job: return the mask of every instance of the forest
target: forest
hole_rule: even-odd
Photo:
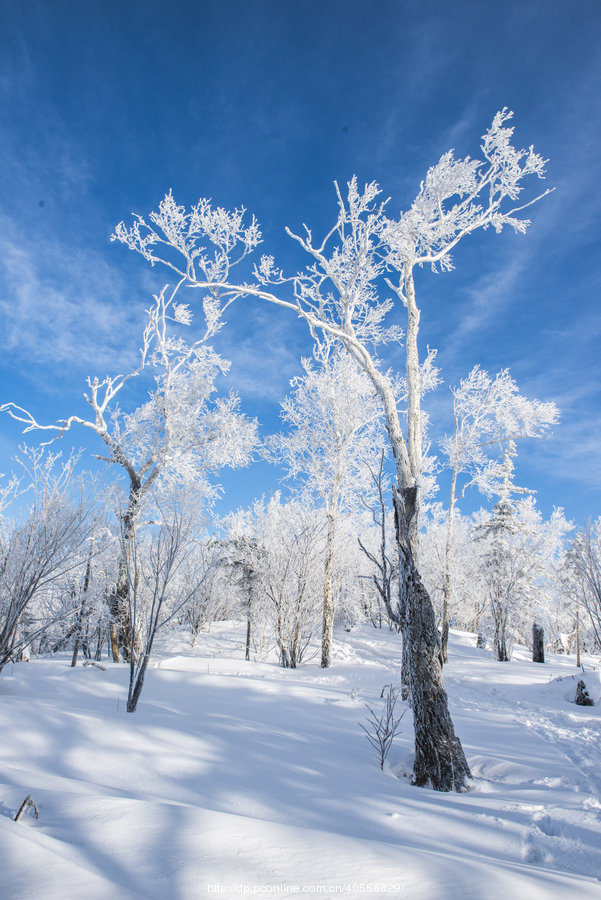
[[[601,380],[599,287],[601,8],[597,2],[403,0],[129,1],[0,0],[0,735],[0,897],[54,900],[184,900],[311,895],[454,900],[598,900],[601,875]]]
[[[550,193],[529,184],[544,177],[544,160],[532,149],[514,148],[511,111],[498,111],[480,144],[480,157],[457,159],[451,150],[429,169],[410,208],[393,219],[376,183],[336,185],[337,214],[327,235],[315,239],[310,228],[288,233],[302,257],[301,267],[289,276],[271,255],[255,253],[262,241],[259,223],[243,209],[225,210],[204,199],[188,210],[169,191],[154,212],[117,225],[113,237],[170,278],[147,307],[137,366],[126,374],[90,376],[84,391],[87,410],[51,424],[9,401],[1,410],[20,423],[31,444],[22,446],[14,473],[3,480],[0,561],[0,667],[35,656],[69,653],[73,664],[109,659],[129,666],[128,712],[136,712],[157,634],[184,626],[196,642],[217,621],[244,620],[246,659],[269,658],[293,670],[319,654],[321,668],[330,667],[333,632],[365,622],[398,633],[403,649],[402,690],[412,707],[415,729],[414,784],[465,791],[471,773],[449,714],[443,676],[450,627],[473,633],[500,663],[510,660],[515,642],[559,653],[601,652],[601,518],[577,527],[557,508],[547,520],[538,512],[533,492],[514,480],[514,459],[534,440],[551,437],[561,415],[554,403],[524,396],[507,369],[489,373],[477,365],[449,392],[455,430],[433,446],[422,401],[441,381],[435,350],[418,348],[420,310],[417,271],[449,272],[459,243],[477,230],[527,232],[526,209]],[[219,378],[230,366],[211,345],[232,304],[252,301],[280,306],[306,322],[315,347],[281,403],[282,432],[266,436],[235,394],[220,392]],[[244,466],[258,456],[282,466],[285,473],[282,489],[224,517],[213,514],[221,470]],[[92,464],[82,452],[61,455],[59,439],[78,430],[93,434]],[[476,513],[461,510],[465,494],[479,494],[483,505]],[[442,472],[450,476],[450,496],[441,497],[436,480]],[[394,307],[403,310],[404,327],[389,321]]]

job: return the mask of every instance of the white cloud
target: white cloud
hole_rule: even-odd
[[[125,301],[124,285],[118,271],[112,267],[96,252],[73,251],[54,240],[30,240],[20,227],[6,216],[1,216],[0,223],[0,313],[3,352],[16,371],[49,370],[49,380],[90,374],[102,374],[129,366],[136,354],[142,325],[143,309]]]

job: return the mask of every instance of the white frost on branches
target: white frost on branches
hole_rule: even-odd
[[[141,215],[134,215],[134,223],[128,228],[122,220],[116,227],[111,238],[138,252],[153,265],[158,262],[173,270],[181,281],[195,286],[203,282],[211,292],[203,301],[208,337],[222,327],[222,314],[232,300],[218,290],[221,285],[227,283],[233,266],[254,250],[261,240],[261,233],[254,216],[249,224],[244,223],[245,212],[244,208],[228,211],[219,207],[213,208],[210,200],[202,198],[189,211],[176,203],[170,190],[159,205],[158,211],[149,213],[149,223]],[[175,310],[177,321],[185,321],[180,316],[185,315],[180,304]]]
[[[460,496],[464,495],[469,486],[474,485],[484,494],[489,497],[494,494],[504,473],[498,463],[498,451],[511,440],[545,437],[559,418],[559,411],[555,403],[528,399],[520,393],[518,386],[507,370],[502,370],[493,379],[487,372],[476,365],[466,378],[462,379],[458,387],[452,388],[455,429],[453,435],[445,437],[441,445],[442,451],[454,476],[465,475],[467,479]]]
[[[518,206],[513,206],[522,191],[522,179],[531,174],[544,178],[545,162],[532,148],[518,150],[510,144],[514,129],[505,125],[514,115],[506,107],[495,115],[491,126],[483,136],[481,147],[483,159],[455,159],[452,149],[445,153],[436,165],[430,168],[410,209],[401,215],[398,221],[388,223],[384,237],[390,248],[391,258],[397,267],[430,264],[433,270],[447,271],[453,268],[452,251],[462,238],[478,229],[493,227],[498,234],[506,225],[523,234],[531,221],[517,215],[549,192],[545,191],[536,198]]]

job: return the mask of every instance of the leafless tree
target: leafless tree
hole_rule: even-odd
[[[0,670],[12,658],[42,634],[51,625],[47,617],[36,621],[32,617],[27,629],[21,628],[25,615],[31,612],[33,602],[58,586],[84,566],[93,524],[93,500],[85,495],[74,474],[77,458],[73,455],[65,462],[60,461],[60,454],[51,454],[40,450],[26,449],[21,459],[24,471],[24,480],[31,490],[31,501],[28,508],[14,519],[0,521]],[[59,619],[63,612],[59,609],[55,614]]]

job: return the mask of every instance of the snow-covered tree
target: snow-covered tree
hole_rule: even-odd
[[[505,474],[499,490],[499,499],[490,515],[483,515],[473,534],[479,543],[483,577],[492,625],[494,654],[499,661],[510,660],[512,644],[516,636],[528,639],[531,632],[533,609],[545,604],[545,580],[551,572],[549,566],[558,556],[566,533],[570,527],[561,510],[555,510],[549,522],[544,522],[534,503],[531,491],[517,486],[513,481],[515,446],[511,441],[504,454],[502,465]],[[514,499],[526,495],[526,499]]]
[[[221,467],[247,465],[256,441],[256,423],[240,414],[238,398],[232,394],[214,399],[216,377],[230,367],[206,342],[206,335],[188,345],[176,329],[191,324],[191,315],[187,307],[176,301],[177,286],[168,296],[166,288],[154,298],[154,304],[148,309],[139,367],[125,375],[88,378],[88,391],[84,396],[93,413],[89,419],[75,414],[55,425],[41,425],[30,413],[11,403],[2,406],[15,420],[25,424],[25,432],[43,430],[61,436],[76,424],[95,433],[106,447],[106,454],[98,454],[97,458],[117,467],[127,478],[127,494],[120,511],[122,543],[116,584],[110,599],[113,657],[117,662],[120,652],[128,659],[132,636],[129,615],[127,564],[128,542],[133,539],[141,512],[154,492],[179,485],[193,486],[198,496],[204,495],[205,503],[215,496],[215,487],[209,476]],[[127,385],[145,375],[149,382],[148,400],[128,413],[123,412],[119,405]]]
[[[152,527],[137,530],[128,542],[127,565],[128,590],[127,594],[132,637],[129,655],[129,680],[127,712],[135,712],[140,698],[151,653],[158,632],[175,619],[193,596],[204,577],[204,572],[198,570],[191,564],[196,542],[196,530],[175,496],[169,504],[161,505],[158,510],[160,518]],[[139,649],[134,649],[134,634],[139,643]]]
[[[85,570],[79,573],[77,581],[73,580],[71,594],[73,605],[71,616],[71,623],[59,636],[59,642],[54,644],[53,649],[72,647],[72,666],[76,666],[80,651],[86,659],[100,660],[103,646],[107,643],[110,633],[110,615],[107,601],[115,584],[116,564],[119,554],[117,534],[100,515],[96,521],[90,539]]]
[[[389,493],[389,487],[384,470],[384,452],[382,451],[377,471],[367,465],[373,488],[372,498],[363,502],[369,512],[372,527],[358,537],[359,546],[371,565],[370,579],[374,586],[378,600],[378,609],[380,624],[384,615],[390,626],[399,632],[402,622],[396,606],[395,593],[398,588],[398,564],[395,557],[393,533],[394,527],[391,521],[391,513],[386,510],[385,495]]]
[[[257,534],[249,534],[249,523],[252,529],[252,519],[242,513],[229,517],[227,539],[219,541],[220,561],[221,570],[225,570],[230,593],[233,586],[237,588],[240,596],[239,605],[243,611],[246,621],[245,660],[249,661],[254,637],[254,625],[261,611],[257,608],[262,606],[258,595],[261,588],[261,577],[266,569],[266,558],[267,554]]]
[[[456,505],[470,487],[475,486],[487,497],[492,497],[505,475],[499,455],[508,442],[531,437],[543,437],[558,419],[558,410],[554,403],[527,399],[519,391],[516,383],[505,369],[492,378],[476,365],[467,377],[461,381],[458,387],[452,388],[453,398],[454,432],[443,441],[442,448],[451,476],[445,555],[443,566],[444,578],[442,633],[441,640],[443,659],[446,663],[452,587],[452,553],[453,531]]]
[[[253,627],[263,615],[270,624],[277,647],[281,666],[285,668],[297,668],[305,657],[310,644],[318,630],[321,619],[321,589],[323,581],[324,550],[326,522],[322,511],[313,507],[309,498],[284,502],[277,493],[270,498],[255,501],[249,510],[240,511],[231,519],[230,544],[235,547],[236,564],[241,573],[247,573],[243,584],[246,608],[252,616]],[[252,604],[248,605],[248,588],[252,586]]]
[[[601,517],[596,520],[588,522],[586,528],[578,533],[568,547],[565,557],[561,580],[564,592],[576,613],[579,609],[591,632],[590,650],[601,651]]]
[[[388,219],[376,183],[359,190],[356,178],[349,183],[346,198],[338,188],[339,217],[323,239],[315,240],[308,227],[301,236],[287,230],[309,259],[308,266],[288,278],[277,267],[272,256],[263,256],[254,273],[254,282],[232,283],[224,257],[235,258],[222,243],[213,257],[205,249],[215,243],[215,229],[207,201],[201,201],[189,214],[168,195],[148,223],[139,216],[130,229],[121,223],[114,236],[152,261],[160,258],[156,249],[167,244],[170,264],[182,279],[205,293],[206,302],[217,317],[236,297],[253,296],[291,310],[306,321],[313,333],[325,333],[338,340],[372,382],[384,408],[386,427],[396,468],[395,504],[400,571],[399,601],[403,620],[403,639],[407,642],[416,742],[414,780],[417,785],[431,784],[438,790],[464,790],[470,770],[450,717],[441,668],[439,638],[432,606],[416,567],[417,519],[423,464],[423,417],[424,363],[420,363],[417,342],[420,313],[416,298],[414,274],[416,267],[452,268],[451,253],[463,238],[479,229],[510,227],[523,233],[529,222],[518,214],[531,203],[519,200],[524,177],[544,174],[544,161],[532,150],[516,150],[511,143],[513,130],[505,124],[512,114],[506,110],[497,113],[481,144],[482,160],[456,160],[450,151],[429,171],[411,208],[395,220]],[[376,349],[401,337],[400,329],[384,322],[395,303],[382,295],[385,280],[407,310],[406,352],[407,430],[405,437],[397,404],[396,378],[378,356]],[[257,240],[257,228],[252,222],[252,242]]]
[[[93,501],[83,494],[74,474],[77,458],[73,455],[61,463],[60,454],[51,454],[37,449],[25,448],[20,460],[24,473],[21,483],[29,489],[31,500],[14,519],[0,519],[0,670],[12,658],[31,644],[54,622],[68,620],[69,612],[63,603],[55,603],[51,592],[69,592],[69,580],[80,576],[85,563],[94,521]]]
[[[478,552],[478,545],[473,536],[473,519],[456,510],[455,514],[450,558],[451,574],[454,591],[454,600],[452,610],[452,621],[455,627],[472,632],[478,631],[479,624],[487,609],[486,590],[482,579],[481,562]],[[429,504],[423,519],[420,537],[420,569],[434,604],[438,621],[442,624],[444,615],[445,563],[448,529],[448,512],[441,503]]]
[[[369,487],[366,465],[382,442],[382,410],[370,381],[346,352],[328,341],[319,345],[316,355],[317,365],[307,358],[301,361],[306,374],[292,380],[293,391],[282,403],[282,418],[287,428],[286,432],[271,437],[268,442],[269,458],[284,465],[290,478],[297,487],[314,496],[324,506],[327,522],[323,592],[323,609],[321,667],[330,665],[335,610],[334,581],[336,537],[341,515],[357,508],[361,497]]]
[[[178,622],[191,630],[193,645],[203,630],[208,630],[214,622],[235,616],[236,607],[229,588],[229,573],[224,569],[222,547],[214,537],[205,537],[195,541],[194,546],[189,558],[189,565],[195,576],[191,579],[194,589],[178,618]]]

